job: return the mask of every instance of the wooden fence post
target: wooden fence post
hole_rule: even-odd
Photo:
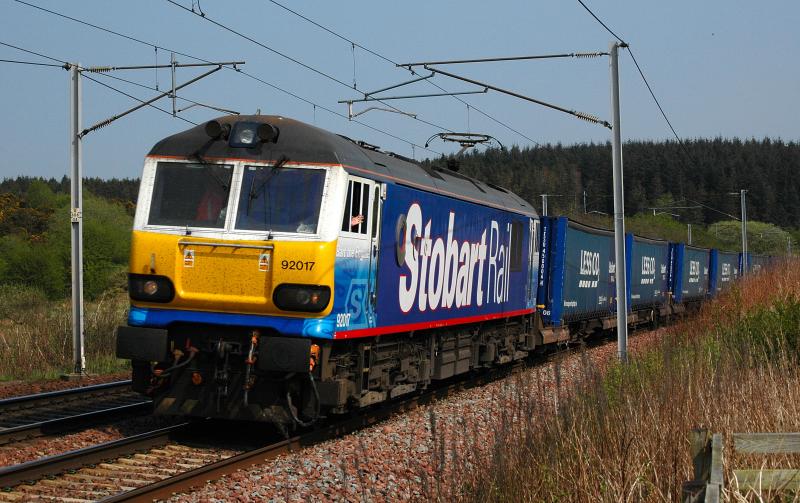
[[[694,474],[693,480],[684,483],[682,487],[682,503],[699,503],[705,501],[706,487],[709,480],[712,462],[711,444],[708,430],[703,428],[693,429],[690,434],[690,453],[693,464]]]
[[[723,463],[723,443],[721,434],[717,433],[712,436],[711,447],[712,454],[711,461],[711,468],[709,480],[706,490],[705,499],[705,503],[718,503],[720,500],[720,495],[724,484]]]

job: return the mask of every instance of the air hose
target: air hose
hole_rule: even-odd
[[[170,375],[170,373],[189,364],[193,359],[199,350],[193,346],[189,348],[188,347],[189,355],[187,359],[181,363],[176,364],[156,374],[156,377],[166,377]]]
[[[290,392],[287,391],[286,396],[289,411],[294,421],[301,427],[308,427],[314,424],[319,419],[321,408],[321,404],[318,390],[312,375],[314,374],[308,373],[315,399],[315,412],[313,418],[308,421],[302,421],[298,416],[292,403]]]

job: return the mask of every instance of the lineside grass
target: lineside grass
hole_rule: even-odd
[[[776,496],[738,489],[730,468],[800,467],[800,459],[782,456],[765,463],[764,457],[749,458],[732,453],[732,432],[800,431],[800,273],[793,262],[745,279],[718,299],[705,305],[699,315],[660,331],[664,334],[647,348],[631,355],[628,366],[612,362],[606,369],[597,369],[585,357],[570,387],[555,379],[555,399],[542,397],[548,394],[540,382],[516,381],[502,400],[502,413],[492,415],[494,438],[468,439],[466,448],[462,438],[452,446],[461,462],[444,470],[449,473],[450,488],[430,487],[425,491],[429,500],[495,501],[656,502],[681,501],[681,484],[693,478],[689,449],[689,432],[700,426],[725,436],[726,501],[764,501]],[[433,437],[434,446],[444,441]]]
[[[0,380],[32,380],[52,378],[72,371],[72,324],[71,305],[69,300],[50,301],[38,290],[26,286],[0,285]],[[85,350],[88,373],[101,374],[127,369],[127,362],[115,358],[115,333],[117,326],[125,322],[129,303],[126,292],[119,288],[106,291],[94,301],[85,303]]]

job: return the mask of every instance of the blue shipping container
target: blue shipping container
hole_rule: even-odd
[[[626,234],[626,255],[628,290],[628,303],[632,311],[643,307],[662,306],[668,304],[669,282],[670,246],[667,241],[649,239],[630,234]]]
[[[672,259],[671,264],[672,269],[670,281],[675,302],[684,302],[701,300],[707,296],[709,292],[710,250],[702,248],[693,247],[682,243],[672,243],[671,248]]]
[[[751,268],[750,269],[753,273],[757,273],[763,270],[768,267],[771,261],[771,257],[766,255],[760,255],[754,254],[750,257],[751,259],[750,264]]]
[[[560,326],[565,322],[583,319],[609,317],[616,309],[616,299],[613,231],[594,228],[570,221],[565,217],[553,218],[542,218],[542,250],[540,261],[539,299],[543,300],[542,314],[546,323],[555,326]]]
[[[710,280],[710,290],[712,295],[715,295],[730,287],[739,276],[739,253],[735,252],[726,252],[715,249],[711,251]]]

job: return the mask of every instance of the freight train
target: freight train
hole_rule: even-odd
[[[254,115],[222,117],[157,142],[145,159],[133,229],[129,278],[130,309],[128,323],[117,331],[117,357],[131,360],[133,388],[152,397],[158,414],[264,421],[285,427],[306,426],[323,416],[345,413],[422,390],[436,381],[522,359],[553,344],[575,341],[615,327],[616,272],[612,233],[561,218],[539,217],[531,205],[508,189],[472,178],[450,169],[434,168],[286,117]],[[766,260],[628,235],[626,259],[631,324],[652,323],[672,315],[732,285],[743,265],[764,267]]]

